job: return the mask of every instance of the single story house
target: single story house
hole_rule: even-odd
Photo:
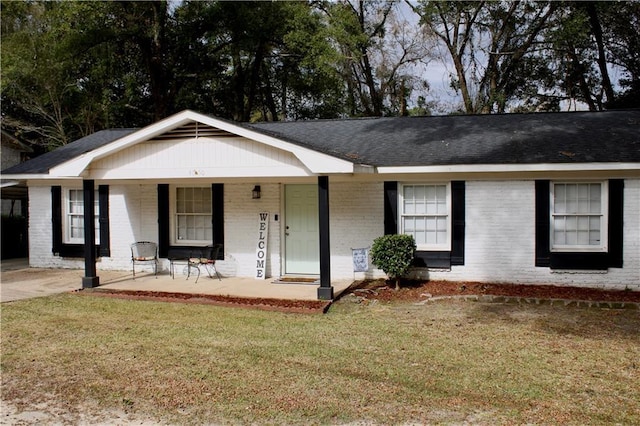
[[[384,274],[371,265],[366,272],[353,272],[352,249],[370,247],[375,238],[388,233],[413,234],[417,244],[414,275],[423,279],[591,286],[640,290],[640,114],[639,110],[462,116],[378,118],[261,123],[235,123],[187,110],[140,129],[117,129],[100,131],[3,172],[3,179],[25,182],[29,190],[29,263],[35,267],[85,267],[84,287],[99,285],[96,269],[131,269],[130,243],[145,240],[157,242],[163,270],[167,270],[169,252],[222,243],[217,266],[222,276],[319,277],[318,299],[333,298],[332,279],[380,277]]]

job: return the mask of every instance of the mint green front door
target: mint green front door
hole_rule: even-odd
[[[318,212],[318,190],[316,185],[285,185],[285,274],[301,274],[316,275],[320,273],[319,262],[319,236],[318,225],[319,221]]]

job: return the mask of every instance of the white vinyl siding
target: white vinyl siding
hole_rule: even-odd
[[[212,228],[212,196],[210,187],[179,187],[175,189],[175,194],[173,206],[174,211],[172,227],[173,244],[180,245],[211,243],[213,231]]]
[[[551,186],[551,251],[607,251],[607,224],[608,190],[606,182],[553,182]]]
[[[65,200],[64,201],[64,242],[72,244],[84,244],[84,198],[82,189],[67,189],[64,193]],[[99,244],[99,203],[98,193],[96,190],[95,195],[94,209],[95,213],[95,236],[96,244]]]
[[[418,250],[450,250],[451,242],[451,193],[449,184],[401,184],[399,208],[400,220],[400,232],[414,237]]]

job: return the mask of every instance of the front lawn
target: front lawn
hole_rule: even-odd
[[[69,294],[2,304],[2,354],[1,363],[3,404],[19,412],[40,411],[38,421],[99,422],[115,418],[170,424],[340,424],[360,421],[376,424],[435,423],[514,424],[640,424],[640,313],[636,310],[583,309],[551,306],[526,306],[457,301],[443,301],[421,305],[390,303],[357,304],[349,297],[333,305],[326,315],[302,315],[201,305],[125,300]]]

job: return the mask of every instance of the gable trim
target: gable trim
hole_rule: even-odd
[[[150,140],[194,122],[204,124],[213,128],[271,146],[292,153],[313,173],[353,173],[354,169],[353,163],[284,141],[233,123],[211,117],[188,110],[185,110],[124,137],[52,168],[49,173],[51,176],[62,177],[79,177],[87,170],[92,162],[110,155],[141,142]]]

